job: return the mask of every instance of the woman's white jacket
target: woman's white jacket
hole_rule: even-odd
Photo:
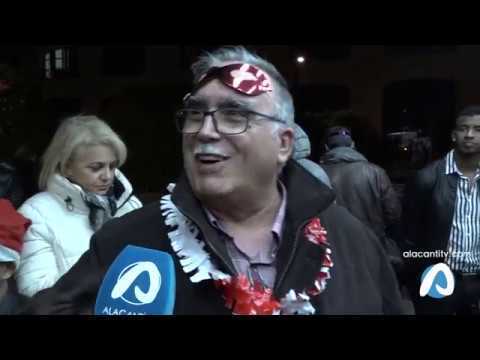
[[[32,296],[40,290],[50,287],[77,262],[80,257],[89,247],[90,239],[94,232],[89,222],[89,209],[83,199],[83,191],[79,186],[75,185],[59,174],[54,174],[47,183],[47,190],[37,194],[25,201],[18,210],[22,215],[31,220],[32,224],[24,236],[24,245],[21,255],[20,264],[16,274],[16,278],[19,292],[27,296]],[[115,174],[116,178],[123,186],[123,191],[117,200],[117,210],[115,217],[121,216],[131,211],[142,207],[142,203],[134,196],[131,184],[121,172],[117,169]]]

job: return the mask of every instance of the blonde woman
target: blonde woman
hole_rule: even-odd
[[[94,116],[75,116],[66,119],[59,127],[44,155],[39,180],[39,188],[41,192],[28,199],[18,210],[21,214],[31,220],[32,224],[25,235],[20,264],[16,277],[20,294],[31,296],[43,289],[50,287],[75,264],[82,254],[88,249],[91,236],[107,221],[141,207],[141,203],[133,194],[132,186],[118,168],[125,163],[127,156],[126,146],[116,133],[103,121]]]

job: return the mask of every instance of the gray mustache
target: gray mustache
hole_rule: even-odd
[[[206,154],[222,156],[222,157],[226,157],[227,155],[225,154],[215,146],[211,144],[198,144],[194,150],[194,155]]]

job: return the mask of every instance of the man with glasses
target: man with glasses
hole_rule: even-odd
[[[193,66],[194,84],[191,93],[185,96],[183,108],[175,114],[177,129],[182,133],[184,174],[168,188],[171,195],[164,196],[160,204],[153,204],[110,223],[93,236],[90,249],[68,273],[50,290],[36,296],[25,313],[82,313],[92,308],[98,288],[106,270],[122,249],[129,244],[161,250],[173,255],[176,272],[176,291],[175,314],[397,314],[405,312],[394,274],[375,235],[345,210],[334,203],[335,193],[292,159],[296,131],[293,101],[284,79],[272,64],[241,47],[226,47],[201,56]]]

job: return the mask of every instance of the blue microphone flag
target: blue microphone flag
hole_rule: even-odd
[[[172,256],[166,252],[129,245],[124,248],[111,265],[107,271],[97,296],[95,307],[95,315],[172,315],[175,301],[175,270]]]

